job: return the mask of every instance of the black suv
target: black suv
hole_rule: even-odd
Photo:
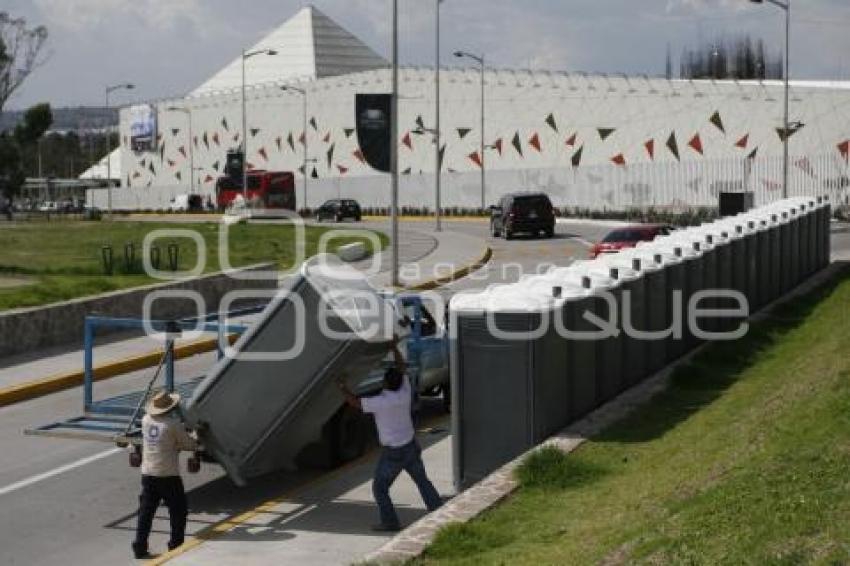
[[[326,202],[316,210],[315,218],[318,223],[328,219],[339,222],[347,218],[360,221],[362,216],[361,212],[361,208],[357,201],[350,199],[334,199]]]
[[[544,193],[521,192],[505,195],[500,199],[499,204],[491,207],[491,233],[494,238],[503,235],[506,239],[510,239],[517,233],[527,233],[533,235],[537,235],[541,233],[550,238],[554,235],[555,227],[555,217],[552,204],[548,196]]]

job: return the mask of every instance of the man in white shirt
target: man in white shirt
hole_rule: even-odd
[[[148,404],[142,422],[143,443],[141,473],[142,488],[136,535],[132,548],[134,555],[137,559],[149,558],[148,540],[155,514],[160,502],[164,502],[169,511],[170,530],[169,551],[183,544],[188,513],[188,504],[179,468],[179,455],[181,451],[189,451],[197,449],[197,443],[188,433],[176,410],[179,406],[180,396],[175,393],[160,392]]]
[[[421,448],[416,440],[411,414],[412,389],[406,373],[406,365],[395,338],[393,345],[394,366],[386,370],[384,378],[384,388],[378,396],[359,398],[352,393],[342,381],[337,382],[348,404],[357,409],[374,415],[382,451],[376,469],[373,484],[373,494],[379,509],[381,523],[372,528],[377,531],[393,532],[400,530],[400,523],[389,494],[390,488],[402,470],[406,471],[416,485],[429,511],[433,511],[443,504],[437,491],[427,476],[421,456]]]

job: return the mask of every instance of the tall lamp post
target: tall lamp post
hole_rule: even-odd
[[[435,70],[435,135],[435,232],[442,232],[441,189],[441,167],[440,150],[441,128],[441,35],[441,19],[440,8],[444,0],[436,0],[436,43]]]
[[[112,217],[112,191],[111,168],[111,155],[112,151],[111,134],[111,127],[107,127],[107,150],[106,154],[107,166],[107,185],[108,215],[111,220]],[[133,90],[136,85],[129,83],[124,83],[116,85],[108,86],[105,89],[105,100],[107,113],[110,109],[110,95],[114,92],[120,90]]]
[[[246,60],[258,55],[267,55],[272,56],[277,55],[277,51],[270,49],[261,49],[253,51],[242,51],[241,66],[242,77],[241,88],[242,116],[242,156],[243,160],[242,165],[243,172],[242,179],[242,190],[243,198],[247,198],[247,142],[248,136],[247,125],[246,92]]]
[[[391,124],[390,154],[391,188],[391,245],[392,271],[391,284],[395,287],[400,286],[398,204],[399,174],[398,152],[399,84],[399,67],[398,0],[393,0],[392,17],[392,67]]]
[[[791,22],[791,5],[790,0],[766,0],[769,3],[785,11],[786,18],[785,33],[785,55],[784,90],[784,137],[783,182],[783,198],[788,198],[789,190],[789,144],[791,129],[789,118],[790,80],[790,54]],[[750,0],[752,3],[763,4],[765,0]]]
[[[303,207],[306,211],[308,207],[307,202],[307,187],[309,174],[307,170],[308,158],[308,136],[307,132],[308,116],[308,96],[306,90],[298,87],[286,85],[280,88],[284,91],[291,91],[301,94],[303,101],[303,133],[304,137],[303,150]]]
[[[193,136],[193,123],[191,110],[187,108],[177,107],[172,106],[167,108],[167,111],[184,113],[188,117],[189,131],[189,144],[190,170],[190,174],[191,178],[190,183],[190,193],[195,195],[195,172],[194,159]]]
[[[480,113],[481,121],[481,134],[480,147],[481,169],[481,211],[485,210],[486,206],[486,192],[485,148],[485,58],[483,54],[479,56],[471,53],[460,51],[455,51],[454,56],[460,58],[467,58],[476,62],[480,65],[481,77],[481,109]]]

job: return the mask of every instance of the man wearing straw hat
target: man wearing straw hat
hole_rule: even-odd
[[[179,468],[179,455],[182,450],[191,451],[197,449],[197,442],[189,434],[180,418],[178,409],[180,401],[180,395],[163,391],[155,395],[146,406],[146,414],[142,420],[143,445],[141,470],[142,476],[142,487],[136,535],[132,548],[135,558],[140,559],[151,557],[148,551],[148,540],[155,514],[160,502],[164,502],[169,511],[170,529],[169,551],[183,544],[188,512],[188,504]]]

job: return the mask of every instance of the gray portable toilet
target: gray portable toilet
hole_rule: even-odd
[[[646,331],[654,333],[665,332],[670,326],[669,297],[667,285],[667,271],[665,267],[664,256],[653,246],[652,242],[641,242],[634,248],[624,250],[619,253],[630,258],[640,259],[644,279],[644,286],[645,294],[644,307],[646,327]],[[667,339],[653,339],[647,341],[647,375],[652,375],[664,367],[668,361]]]
[[[781,296],[787,293],[794,287],[794,277],[792,267],[792,258],[791,249],[792,235],[791,216],[789,211],[782,208],[778,208],[780,220],[779,228],[780,246],[781,253],[780,258],[781,265],[780,280]]]
[[[665,282],[665,290],[663,304],[659,310],[663,310],[665,317],[664,327],[673,330],[665,341],[665,348],[666,354],[665,365],[674,361],[685,353],[686,347],[683,334],[677,334],[674,325],[677,311],[681,314],[677,317],[681,320],[681,315],[684,311],[682,307],[682,300],[676,301],[674,296],[677,291],[684,297],[685,287],[685,267],[681,245],[671,241],[659,238],[652,242],[638,245],[640,247],[645,246],[653,251],[662,263]]]
[[[648,327],[646,308],[646,282],[643,275],[641,259],[620,253],[601,256],[598,261],[609,268],[616,269],[617,277],[622,283],[620,290],[620,309],[621,325],[625,334],[625,354],[623,374],[624,382],[624,388],[628,388],[642,381],[648,375],[648,342],[635,336],[631,329],[644,330]]]
[[[829,195],[823,196],[823,207],[821,215],[820,231],[821,241],[820,268],[824,268],[828,266],[831,260],[831,234],[830,230],[832,213],[831,205]]]
[[[552,286],[560,286],[561,318],[555,328],[568,356],[567,373],[565,378],[569,383],[570,397],[569,412],[572,421],[585,415],[602,403],[597,391],[600,370],[597,366],[597,350],[606,346],[605,340],[598,339],[591,340],[579,339],[579,333],[586,334],[597,330],[593,324],[585,318],[586,312],[597,316],[602,313],[599,299],[594,292],[591,276],[583,275],[571,266],[564,268],[553,268],[543,276]],[[619,350],[614,355],[622,356]]]
[[[568,268],[572,277],[580,277],[584,286],[586,277],[593,296],[593,312],[600,318],[607,321],[615,319],[617,328],[622,328],[619,314],[620,300],[619,293],[621,282],[610,269],[606,270],[597,263],[590,261],[578,261]],[[623,390],[624,383],[625,335],[619,334],[596,342],[596,388],[596,406],[600,405],[614,398]],[[611,298],[612,305],[606,297]]]
[[[809,198],[807,203],[808,219],[808,235],[807,244],[806,267],[806,272],[808,276],[813,275],[817,270],[818,240],[818,229],[817,225],[818,219],[818,205],[815,198]]]
[[[701,225],[699,229],[712,239],[706,243],[713,246],[716,259],[716,271],[714,279],[707,278],[706,283],[709,289],[732,289],[733,279],[733,241],[730,237],[730,230],[734,230],[734,225],[729,219],[722,219],[715,222]],[[712,321],[711,327],[712,331],[723,331],[728,325],[728,321],[722,318],[718,318]],[[708,302],[713,308],[726,308],[728,301],[718,298]]]
[[[760,306],[765,306],[778,298],[781,293],[781,258],[779,217],[777,213],[766,207],[752,212],[751,217],[756,219],[759,223],[759,248],[762,254],[762,258],[759,265]]]
[[[680,246],[681,256],[684,262],[683,316],[683,335],[685,352],[692,350],[699,344],[699,340],[690,328],[689,317],[689,309],[690,301],[694,294],[704,289],[705,282],[702,246],[701,238],[688,229],[671,236],[672,241]]]
[[[808,201],[802,198],[798,199],[799,217],[799,238],[798,261],[799,261],[798,270],[800,281],[806,279],[810,273],[809,266],[809,243],[811,239],[810,224],[810,216],[811,210]]]
[[[452,333],[450,345],[451,368],[453,448],[455,485],[462,489],[471,485],[542,440],[546,423],[541,423],[538,414],[549,413],[539,403],[564,409],[569,406],[567,385],[563,377],[566,373],[566,357],[551,355],[562,348],[547,331],[533,338],[528,337],[554,309],[554,302],[551,296],[534,295],[524,288],[513,285],[515,293],[490,289],[479,293],[455,294],[450,303]],[[517,333],[520,339],[505,339],[495,335],[494,328],[500,332]]]
[[[792,203],[788,210],[789,216],[790,230],[789,253],[790,259],[789,263],[790,275],[790,280],[792,284],[792,288],[796,287],[802,280],[801,262],[800,253],[802,240],[801,239],[801,212],[798,204]]]

